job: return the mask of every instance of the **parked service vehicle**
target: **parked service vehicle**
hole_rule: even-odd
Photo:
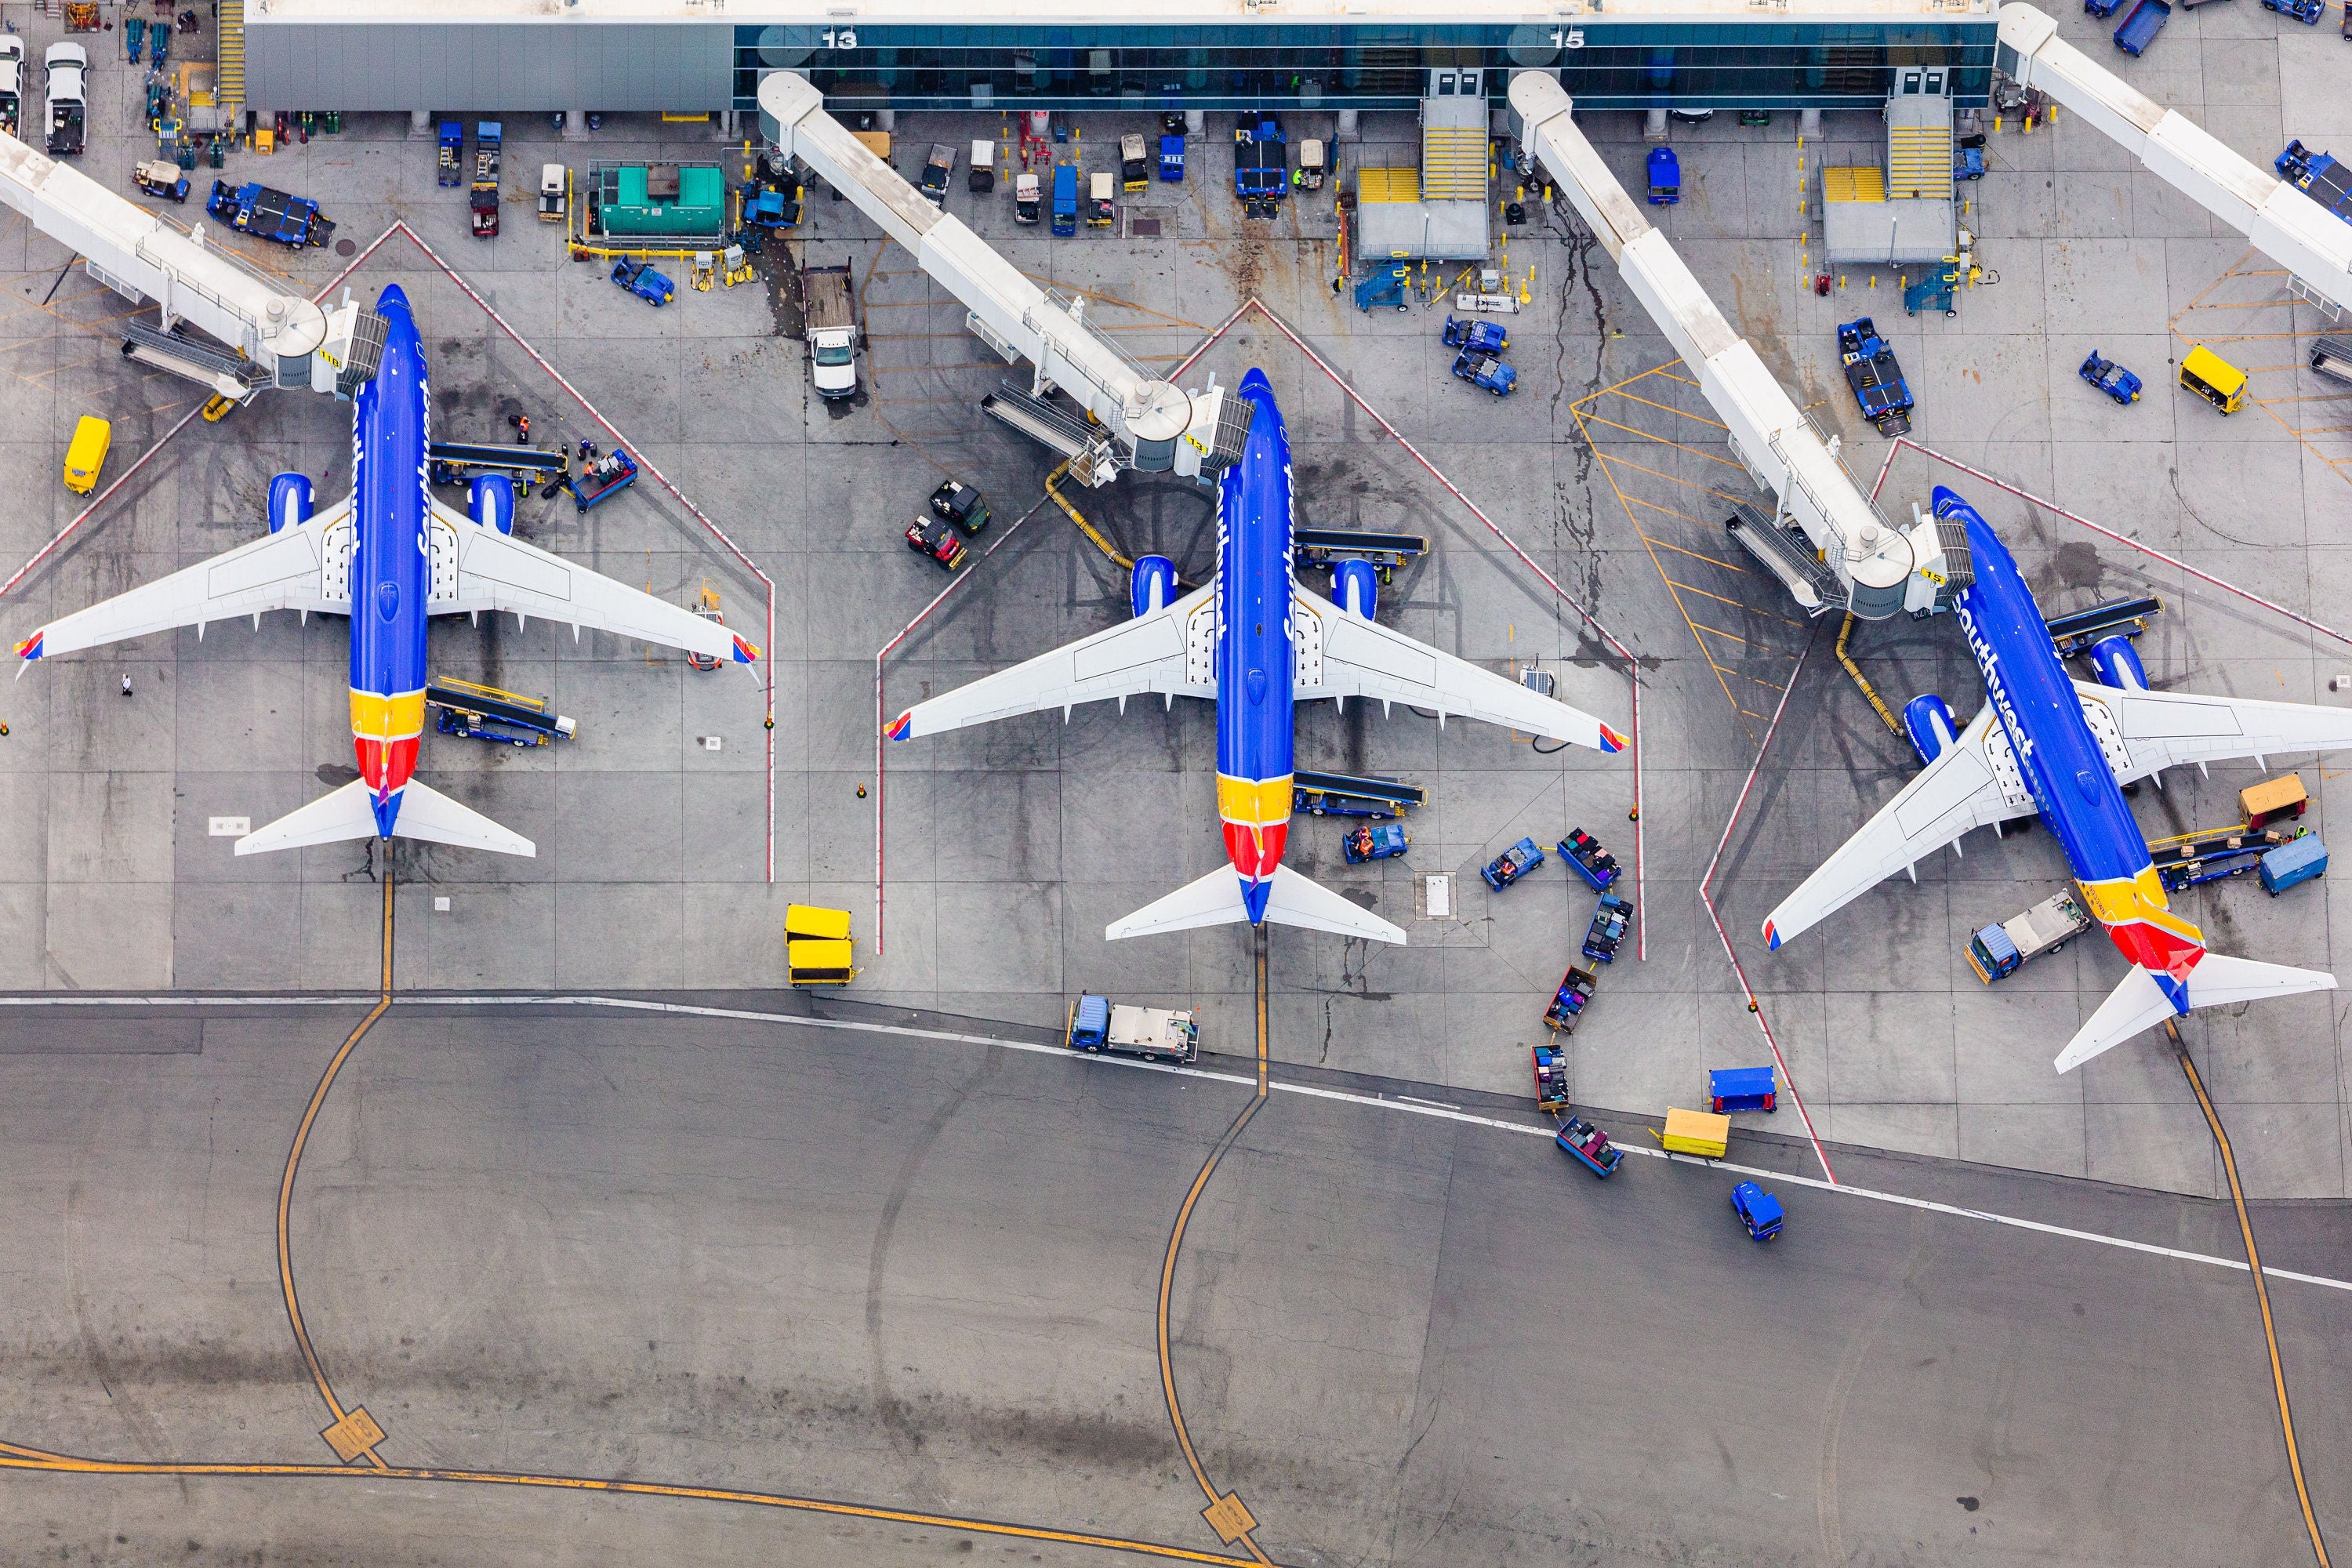
[[[1162,183],[1181,183],[1184,176],[1185,151],[1185,138],[1181,132],[1162,134],[1159,141],[1159,177]]]
[[[676,297],[675,281],[646,261],[623,258],[614,262],[609,280],[657,308],[667,305]]]
[[[1109,226],[1114,222],[1116,206],[1116,180],[1108,172],[1096,172],[1091,176],[1087,222],[1089,226]]]
[[[1146,1061],[1193,1062],[1198,1053],[1195,1013],[1114,1004],[1103,996],[1083,994],[1070,1010],[1065,1037],[1070,1048],[1095,1054],[1108,1053],[1136,1057]]]
[[[1402,826],[1392,823],[1378,825],[1361,824],[1342,837],[1343,857],[1350,865],[1404,856],[1410,846],[1409,836]]]
[[[1492,889],[1500,892],[1543,864],[1544,853],[1532,838],[1523,837],[1482,868],[1481,877]]]
[[[173,162],[167,160],[152,160],[136,164],[133,173],[133,183],[142,193],[178,204],[184,204],[190,193],[192,184]]]
[[[1140,192],[1149,185],[1150,171],[1145,137],[1139,133],[1129,133],[1122,136],[1120,144],[1122,185],[1127,192]]]
[[[2260,0],[2263,8],[2280,14],[2303,24],[2315,26],[2324,16],[2326,7],[2323,0]]]
[[[294,249],[324,246],[331,237],[336,225],[321,216],[317,203],[251,181],[234,187],[226,180],[215,178],[206,211],[233,228]]]
[[[1719,1115],[1746,1110],[1776,1111],[1777,1104],[1775,1069],[1769,1066],[1748,1068],[1711,1069],[1708,1075],[1709,1113]]]
[[[1020,224],[1035,225],[1041,218],[1042,184],[1039,174],[1024,172],[1015,177],[1015,221]]]
[[[63,481],[68,489],[79,494],[88,495],[95,486],[110,446],[110,422],[94,416],[85,416],[79,419],[64,464]]]
[[[2327,852],[2316,833],[2305,833],[2287,844],[2263,853],[2259,863],[2259,879],[2265,891],[2273,896],[2293,887],[2323,875],[2327,866]]]
[[[974,194],[986,194],[993,191],[996,143],[992,139],[976,139],[971,143],[971,159],[968,179],[968,189]]]
[[[945,571],[953,572],[964,564],[968,552],[963,539],[951,523],[938,516],[919,514],[905,531],[904,540],[909,549],[927,557]]]
[[[1077,169],[1069,163],[1055,165],[1050,232],[1056,237],[1070,237],[1075,235],[1077,223]]]
[[[583,472],[566,481],[575,501],[575,510],[583,512],[600,504],[633,483],[639,471],[635,460],[625,450],[616,447],[610,452],[590,461]]]
[[[1751,1240],[1763,1243],[1775,1238],[1783,1229],[1784,1213],[1777,1198],[1763,1190],[1751,1181],[1743,1181],[1734,1188],[1730,1200],[1731,1207],[1745,1227]]]
[[[25,46],[21,36],[0,37],[0,133],[15,136],[19,134],[23,85],[22,79]]]
[[[1909,433],[1908,416],[1915,403],[1895,354],[1877,332],[1873,320],[1865,317],[1837,326],[1837,337],[1843,373],[1861,411],[1882,436],[1890,437]]]
[[[2113,362],[2103,358],[2095,349],[2077,370],[2080,377],[2095,389],[2125,406],[2140,400],[2144,384],[2139,377]]]
[[[1650,205],[1675,205],[1679,203],[1681,182],[1678,157],[1669,147],[1660,146],[1652,149],[1647,156],[1647,199]]]
[[[1452,366],[1452,374],[1499,397],[1508,396],[1515,389],[1517,375],[1514,368],[1501,359],[1465,349],[1458,354]]]
[[[436,168],[436,183],[439,187],[453,188],[464,184],[463,155],[464,134],[462,121],[446,119],[438,123],[438,155]]]
[[[2225,416],[2242,410],[2246,405],[2247,374],[2199,342],[2184,356],[2179,368],[2179,384],[2210,403]]]
[[[932,144],[924,168],[920,174],[919,190],[934,206],[943,210],[945,198],[951,178],[955,156],[954,148],[949,144]]]
[[[856,357],[860,337],[848,265],[831,268],[806,268],[802,273],[804,331],[814,387],[822,399],[837,400],[855,396],[860,389]]]
[[[85,147],[87,51],[78,45],[60,42],[48,47],[44,57],[47,133],[46,151],[54,157],[80,155]]]
[[[542,165],[540,182],[537,209],[539,219],[543,222],[562,222],[566,219],[568,174],[565,165],[560,163],[550,163]]]
[[[1498,354],[1506,351],[1508,345],[1507,331],[1503,324],[1476,318],[1457,318],[1448,313],[1441,337],[1444,346],[1482,354]]]
[[[2154,39],[2169,19],[2171,8],[2167,0],[2138,0],[2114,34],[2115,45],[2129,55],[2138,57]]]
[[[929,507],[934,515],[953,524],[967,536],[976,536],[991,521],[991,512],[982,493],[972,487],[951,479],[941,483],[929,497]]]
[[[471,233],[477,237],[496,237],[499,232],[499,183],[502,176],[502,123],[485,120],[477,124],[475,170],[469,198]]]
[[[576,732],[576,721],[555,710],[549,700],[520,694],[451,678],[441,678],[427,684],[425,701],[436,712],[436,730],[442,734],[529,748],[571,739]]]
[[[2024,962],[2062,949],[2067,940],[2089,929],[2090,921],[2071,896],[2061,893],[2000,924],[1990,925],[1972,935],[1967,946],[1968,962],[1988,985],[2014,973]]]

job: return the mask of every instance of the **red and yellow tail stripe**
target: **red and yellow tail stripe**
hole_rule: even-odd
[[[388,695],[352,689],[349,693],[352,736],[360,773],[373,793],[382,798],[403,787],[415,770],[426,700],[423,690]]]
[[[2157,868],[2149,864],[2132,877],[2077,882],[2090,913],[2104,926],[2124,955],[2155,973],[2184,981],[2205,952],[2200,928],[2172,912]]]
[[[1267,780],[1242,779],[1220,773],[1217,782],[1218,806],[1229,858],[1241,876],[1255,879],[1270,877],[1282,859],[1294,801],[1292,777],[1288,774]]]

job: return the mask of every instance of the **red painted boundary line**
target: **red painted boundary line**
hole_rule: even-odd
[[[1885,482],[1897,450],[1906,447],[2093,531],[2108,540],[2145,554],[2204,583],[2277,614],[2305,627],[2351,646],[2352,637],[2289,609],[2271,600],[2198,569],[2175,557],[2126,536],[1903,436],[1895,440],[1871,495],[1874,501]]]
[[[1480,508],[1307,343],[1303,338],[1260,300],[1253,298],[1244,309],[1255,309],[1324,373],[1359,408],[1373,420],[1519,560],[1625,660],[1632,695],[1630,724],[1633,794],[1632,816],[1636,889],[1637,959],[1646,959],[1646,898],[1643,825],[1640,816],[1642,770],[1638,666],[1629,650]]]
[[[1784,1055],[1721,921],[1710,889],[1721,858],[1752,791],[1791,694],[1818,638],[1822,623],[1816,619],[1804,651],[1785,687],[1748,774],[1699,886],[1700,896],[1742,989],[1747,1003],[1779,1067],[1780,1078],[1799,1112],[1827,1181],[1833,1185],[1838,1182]]]

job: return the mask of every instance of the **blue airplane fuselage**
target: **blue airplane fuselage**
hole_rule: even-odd
[[[1292,527],[1292,479],[1286,428],[1264,372],[1252,368],[1234,395],[1253,405],[1251,428],[1242,455],[1220,479],[1218,493],[1219,567],[1215,647],[1218,804],[1227,853],[1240,881],[1250,922],[1262,924],[1293,808],[1294,685]]]

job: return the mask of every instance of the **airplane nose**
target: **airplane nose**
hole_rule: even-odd
[[[1243,879],[1242,886],[1244,905],[1250,922],[1254,925],[1263,924],[1270,899],[1271,879]]]

